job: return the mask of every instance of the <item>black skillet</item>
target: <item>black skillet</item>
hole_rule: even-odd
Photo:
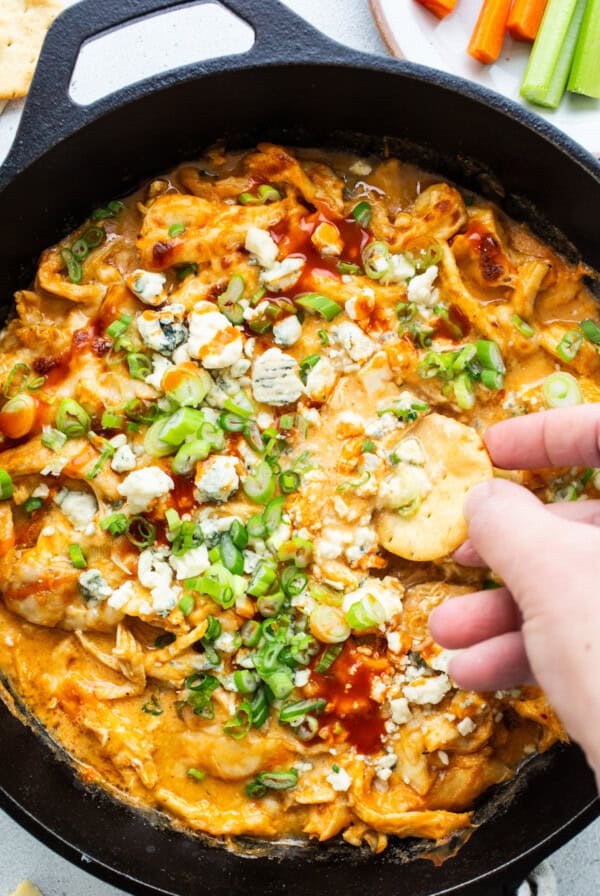
[[[249,145],[260,139],[381,151],[387,136],[391,150],[489,196],[566,251],[575,245],[587,262],[600,269],[600,165],[580,147],[535,116],[477,86],[425,68],[355,52],[332,42],[274,0],[220,0],[255,29],[256,42],[248,53],[200,63],[135,84],[86,107],[73,104],[67,91],[81,42],[125,22],[181,3],[164,0],[87,0],[61,14],[48,35],[13,150],[0,173],[1,266],[0,293],[6,314],[11,308],[13,291],[28,284],[40,252],[70,230],[93,208],[135,187],[141,180],[197,155],[217,138],[226,137],[231,145]],[[438,896],[462,893],[483,896],[506,894],[538,862],[593,820],[599,809],[593,777],[577,747],[559,748],[532,763],[508,799],[500,794],[498,808],[456,856],[440,867],[416,856],[420,844],[401,844],[377,857],[341,844],[277,847],[247,859],[177,831],[100,793],[86,789],[41,733],[20,723],[0,704],[0,795],[2,807],[38,838],[83,868],[131,892],[142,894],[294,894],[338,892],[353,896],[368,892],[373,896]],[[487,798],[479,813],[489,815]]]

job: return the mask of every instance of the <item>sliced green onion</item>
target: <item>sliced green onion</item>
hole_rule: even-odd
[[[222,627],[220,621],[214,616],[211,615],[206,618],[207,626],[203,641],[213,642],[222,634]]]
[[[87,562],[80,545],[78,544],[70,544],[68,548],[69,556],[73,567],[77,569],[83,569],[87,568]]]
[[[199,770],[195,768],[189,768],[186,773],[187,776],[193,779],[198,782],[203,781],[206,777],[206,772]]]
[[[479,339],[476,344],[476,352],[478,361],[484,369],[496,371],[500,373],[505,373],[506,369],[500,350],[496,342],[489,340]]]
[[[271,535],[279,526],[282,520],[284,505],[284,497],[275,497],[266,506],[262,516],[265,527],[265,531],[266,535]]]
[[[308,584],[308,576],[294,565],[284,567],[281,573],[280,580],[281,587],[287,596],[292,597],[299,595],[305,590]]]
[[[556,349],[557,353],[562,360],[568,363],[572,361],[577,355],[582,344],[583,338],[582,333],[577,330],[571,330],[566,333],[561,340]]]
[[[529,323],[525,321],[517,314],[513,314],[511,318],[512,322],[522,335],[527,338],[531,338],[535,333],[535,329]]]
[[[278,669],[266,678],[266,683],[276,700],[285,699],[293,691],[294,687],[291,671],[283,669]]]
[[[243,701],[238,707],[235,715],[224,724],[223,731],[229,736],[237,740],[241,739],[246,736],[251,727],[252,719],[252,711],[251,704],[247,701]]]
[[[146,453],[153,457],[164,457],[174,452],[174,447],[161,439],[161,433],[165,423],[168,418],[162,417],[153,422],[144,435],[144,449]]]
[[[106,461],[115,454],[116,449],[103,439],[102,441],[104,447],[98,459],[86,475],[86,479],[90,481],[96,478],[101,471]]]
[[[324,651],[320,659],[315,668],[315,671],[322,674],[328,671],[341,653],[344,645],[338,643],[329,645]]]
[[[461,373],[454,382],[454,398],[459,407],[464,410],[469,410],[474,407],[476,398],[472,382],[467,373]]]
[[[242,550],[248,546],[248,533],[245,526],[237,519],[233,521],[233,522],[229,531],[229,535],[233,543],[238,549]]]
[[[597,345],[600,344],[600,326],[594,321],[590,319],[582,320],[579,325],[586,339],[593,344]]]
[[[130,375],[133,379],[140,380],[145,380],[145,378],[151,374],[153,366],[151,358],[142,353],[132,352],[127,355],[126,358]]]
[[[180,475],[187,475],[193,471],[198,462],[207,458],[211,450],[209,443],[203,440],[193,440],[195,441],[185,443],[180,447],[172,461],[172,469],[175,474]]]
[[[247,588],[247,593],[252,596],[257,597],[266,594],[275,582],[277,577],[277,571],[269,561],[261,560],[257,565],[252,575]]]
[[[241,630],[242,644],[247,647],[257,647],[261,638],[261,626],[259,622],[255,620],[249,620],[242,626]]]
[[[252,718],[252,727],[259,728],[265,723],[269,715],[269,703],[265,687],[260,686],[254,694],[251,700]]]
[[[586,0],[549,0],[527,65],[520,89],[521,95],[531,102],[545,107],[557,108],[564,93],[576,48],[578,35],[586,6]]]
[[[28,364],[24,362],[17,362],[12,366],[4,386],[3,393],[5,397],[10,398],[14,397],[26,388],[31,370]]]
[[[351,213],[357,224],[364,228],[368,228],[372,217],[372,207],[368,202],[363,200],[355,205]]]
[[[360,631],[378,627],[384,622],[386,618],[385,609],[378,600],[371,595],[367,594],[364,598],[352,605],[346,613],[346,618],[348,623],[353,630]]]
[[[248,519],[246,526],[248,534],[250,538],[263,538],[266,534],[265,526],[262,514],[256,514]]]
[[[196,275],[197,271],[197,264],[193,263],[182,265],[176,269],[176,276],[178,281],[180,282],[187,278],[188,276],[192,275]]]
[[[375,452],[376,448],[375,443],[369,437],[363,441],[361,448],[361,453],[371,453]]]
[[[277,592],[273,594],[261,595],[257,600],[257,610],[263,617],[268,618],[274,617],[278,615],[284,607],[286,598],[283,592]]]
[[[56,417],[56,428],[69,439],[82,437],[89,431],[91,424],[91,420],[89,415],[82,406],[72,399],[63,399],[58,406]]]
[[[310,564],[313,554],[313,543],[298,536],[292,539],[285,542],[279,547],[277,553],[278,559],[282,562],[286,562],[293,560],[296,566],[303,569]]]
[[[233,674],[233,682],[238,692],[247,695],[253,694],[257,689],[260,683],[259,677],[253,672],[249,670],[244,669],[242,670],[236,670]]]
[[[102,413],[101,422],[101,428],[107,430],[122,429],[125,419],[122,415],[116,414],[110,411],[106,411]]]
[[[224,533],[221,537],[219,546],[222,562],[226,569],[235,574],[242,574],[244,570],[244,559],[241,552],[234,543],[229,533]]]
[[[115,536],[124,534],[127,530],[129,520],[125,514],[116,512],[110,514],[102,520],[100,522],[100,528],[104,531],[108,531],[110,535]]]
[[[84,233],[82,238],[85,242],[90,250],[96,248],[102,244],[106,236],[106,234],[103,228],[96,226],[89,226]]]
[[[318,715],[322,713],[327,705],[327,701],[321,697],[317,699],[307,699],[287,704],[281,710],[279,714],[279,721],[284,724],[294,722],[303,719],[307,714],[312,713]]]
[[[201,411],[190,407],[182,407],[164,422],[159,435],[160,441],[175,448],[180,446],[188,436],[194,434],[205,421],[205,419]]]
[[[208,596],[225,610],[231,608],[235,602],[235,596],[236,577],[232,574],[221,564],[214,562],[203,576],[185,580],[185,587]]]
[[[165,392],[166,397],[183,407],[197,407],[202,403],[212,384],[211,378],[207,371],[199,369],[197,373],[187,372],[181,372],[177,385]]]
[[[245,206],[250,205],[258,205],[262,203],[258,196],[250,192],[245,191],[238,195],[237,202],[241,205]]]
[[[156,537],[156,527],[142,515],[137,515],[130,518],[127,525],[126,535],[128,539],[133,545],[141,550],[146,548],[155,543]]]
[[[600,0],[588,0],[578,36],[568,84],[569,91],[600,99]]]
[[[219,686],[219,681],[215,677],[202,673],[194,673],[184,680],[185,688],[191,692],[186,699],[186,703],[192,707],[194,714],[199,715],[205,718],[214,718],[214,710],[212,704],[212,694]]]
[[[141,708],[144,713],[154,716],[158,716],[164,713],[162,709],[158,698],[156,694],[153,694],[147,702],[143,704]]]
[[[548,408],[556,408],[574,406],[583,403],[583,397],[577,380],[570,374],[566,372],[559,372],[549,375],[544,381],[542,389],[545,402]]]
[[[351,633],[350,627],[339,608],[335,607],[331,607],[325,604],[319,604],[312,611],[310,615],[310,626],[315,636],[325,643],[337,644],[346,641]]]
[[[35,377],[28,382],[27,387],[28,391],[36,391],[41,388],[42,388],[46,381],[46,377],[44,375]]]
[[[0,467],[0,501],[9,500],[13,495],[14,488],[12,479],[8,472],[4,469]]]
[[[275,489],[275,476],[271,467],[266,461],[260,461],[251,475],[247,476],[242,485],[243,491],[251,502],[257,504],[267,504],[273,496]]]
[[[217,302],[219,308],[233,324],[240,324],[243,320],[243,307],[239,304],[245,292],[245,280],[240,274],[232,276],[225,291],[218,297]]]
[[[172,553],[176,556],[181,556],[187,552],[201,545],[204,541],[204,536],[200,525],[190,520],[184,520],[179,527],[172,544]]]
[[[337,265],[337,269],[340,274],[352,275],[361,273],[361,269],[357,264],[341,261]]]
[[[367,245],[362,252],[362,259],[365,272],[369,278],[376,280],[380,279],[390,270],[391,260],[389,249],[387,245],[380,241],[375,241]]]
[[[36,497],[29,497],[25,502],[23,506],[25,512],[29,517],[43,506],[43,499]]]
[[[294,298],[294,301],[303,308],[308,311],[318,314],[331,321],[342,312],[342,308],[338,303],[327,297],[318,293],[308,293]]]
[[[195,602],[194,597],[190,594],[184,594],[178,603],[178,607],[184,617],[189,616],[195,607]]]
[[[326,330],[320,329],[317,334],[319,338],[322,345],[329,345],[330,341],[329,336]]]
[[[101,220],[115,216],[124,208],[123,202],[117,200],[113,200],[108,203],[106,208],[100,208],[95,210],[91,216],[93,220]]]
[[[268,184],[262,184],[257,188],[257,193],[259,197],[263,202],[267,203],[276,201],[280,201],[282,197],[281,193],[272,186]]]
[[[504,384],[504,377],[502,373],[496,371],[484,369],[481,373],[481,383],[487,388],[491,390],[499,390],[503,388]]]
[[[168,232],[169,237],[177,237],[185,233],[186,228],[183,223],[174,223],[169,227]]]
[[[298,490],[301,482],[301,478],[299,474],[292,470],[283,471],[279,476],[279,485],[283,494],[290,494]]]
[[[83,273],[82,265],[75,257],[70,249],[65,249],[60,252],[61,258],[66,268],[69,279],[74,283],[80,283],[82,279]]]

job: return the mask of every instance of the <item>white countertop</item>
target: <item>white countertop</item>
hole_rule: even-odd
[[[0,896],[8,895],[24,877],[33,880],[46,896],[119,896],[121,891],[90,876],[80,867],[76,867],[50,851],[18,826],[6,815],[0,811]],[[327,34],[344,43],[365,51],[382,54],[386,52],[369,13],[367,0],[283,0],[286,4]],[[558,896],[592,896],[600,891],[600,819],[555,854],[549,862],[558,879]],[[20,111],[20,104],[11,104],[0,117],[0,160],[4,157],[14,134]],[[227,41],[244,40],[244,32],[233,24],[227,31],[214,27],[202,44],[207,47]],[[111,53],[112,65],[126,77],[130,74],[131,66],[120,53]],[[138,62],[142,67],[152,56],[152,49],[138,36]],[[78,86],[85,90],[86,72],[82,65]],[[176,59],[181,60],[182,47],[175,43]],[[185,35],[174,33],[174,41],[185,41]],[[164,58],[165,43],[163,39],[160,50]],[[67,6],[75,0],[63,0]],[[150,41],[153,35],[149,34],[144,41]],[[90,83],[97,83],[97,78],[92,78]]]

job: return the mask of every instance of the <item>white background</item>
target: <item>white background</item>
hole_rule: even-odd
[[[118,896],[122,892],[98,880],[52,853],[0,812],[0,895],[8,894],[24,877],[33,880],[46,896]],[[210,48],[232,52],[238,46],[242,50],[247,33],[234,24],[216,20],[212,24],[202,19],[203,35],[200,39],[196,30],[191,43],[189,23],[182,29],[178,29],[170,13],[169,25],[161,30],[126,34],[122,39],[130,51],[124,54],[114,47],[110,51],[111,67],[115,76],[113,87],[118,86],[118,77],[132,80],[142,72],[146,75],[149,62],[155,65],[166,57],[181,65],[182,58],[189,59],[190,45],[199,51],[199,57],[210,56]],[[368,52],[384,54],[385,50],[370,16],[367,0],[285,0],[286,4],[323,31],[339,41]],[[558,879],[560,896],[596,896],[600,891],[600,820],[552,857],[551,862]],[[83,57],[74,79],[74,89],[80,100],[87,92],[90,97],[98,83],[93,53],[100,51],[100,44],[88,50],[87,64]],[[4,157],[14,134],[20,112],[20,103],[9,104],[0,118],[0,160]],[[62,0],[68,5],[75,0]]]

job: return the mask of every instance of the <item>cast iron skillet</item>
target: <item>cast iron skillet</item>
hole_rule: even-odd
[[[60,15],[47,38],[15,145],[0,175],[0,219],[3,231],[0,294],[5,315],[10,311],[13,291],[29,283],[39,253],[75,226],[94,208],[180,161],[193,158],[217,138],[227,137],[230,145],[250,145],[259,139],[381,150],[387,136],[394,151],[497,199],[509,213],[518,215],[565,250],[571,242],[591,265],[600,268],[598,213],[600,206],[600,166],[582,149],[541,120],[482,88],[425,68],[354,52],[325,38],[275,0],[219,0],[254,27],[256,42],[248,53],[197,64],[138,83],[87,107],[76,106],[68,97],[69,80],[82,41],[135,17],[181,4],[181,0],[88,0]],[[559,748],[534,763],[516,788],[508,809],[499,809],[456,856],[438,869],[405,843],[377,857],[339,844],[271,849],[256,858],[244,858],[183,834],[80,784],[70,766],[53,752],[47,738],[18,721],[0,704],[0,794],[2,806],[25,827],[58,852],[101,877],[137,894],[270,894],[338,891],[353,896],[368,890],[374,896],[440,896],[451,893],[496,894],[514,885],[539,861],[597,816],[598,804],[593,777],[577,747]]]

